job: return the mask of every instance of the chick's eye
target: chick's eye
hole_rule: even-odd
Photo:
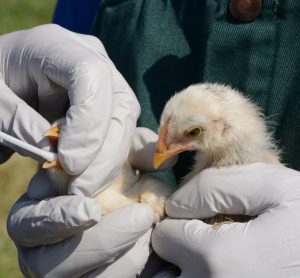
[[[185,136],[188,137],[193,137],[199,135],[200,131],[200,128],[195,128],[189,131],[185,132]]]

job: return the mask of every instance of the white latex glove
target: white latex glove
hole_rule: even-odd
[[[149,246],[151,229],[153,221],[152,209],[148,205],[142,204],[133,204],[116,211],[101,218],[101,208],[92,199],[80,196],[66,196],[54,197],[56,193],[45,171],[41,170],[31,181],[26,195],[19,199],[12,209],[8,218],[7,226],[9,234],[16,244],[19,255],[20,268],[26,277],[77,277],[81,275],[85,277],[112,277],[132,278],[143,269],[149,255]],[[132,161],[141,161],[145,154],[149,155],[150,148],[157,139],[157,135],[150,130],[138,128],[135,133],[132,147],[130,152]],[[143,168],[150,167],[150,160],[144,159]],[[32,200],[37,196],[43,196],[44,200],[40,201]]]
[[[49,122],[66,115],[66,123],[61,129],[61,135],[58,146],[59,159],[65,171],[73,176],[69,185],[69,193],[91,197],[100,190],[119,173],[121,166],[127,158],[140,108],[135,96],[126,82],[109,59],[101,42],[94,37],[76,34],[58,26],[50,24],[23,31],[16,32],[0,36],[0,129],[18,138],[45,149],[50,149],[49,142],[45,139],[43,134],[50,126]],[[2,152],[1,161],[6,160]],[[17,149],[21,154],[30,155]]]
[[[18,208],[13,208],[8,225],[8,229],[12,238],[16,240],[19,258],[20,268],[25,277],[78,277],[82,275],[89,277],[116,277],[132,278],[143,269],[150,252],[149,247],[150,235],[153,218],[151,208],[143,204],[132,204],[100,218],[100,208],[91,199],[79,196],[67,196],[51,198],[41,202],[33,202],[24,196],[17,204]],[[109,270],[118,275],[113,276],[105,275]],[[32,247],[27,247],[19,244],[24,244]],[[65,236],[70,236],[63,240]]]
[[[168,200],[166,208],[167,213],[170,217],[183,219],[168,219],[158,224],[153,232],[152,243],[154,250],[163,258],[180,267],[182,272],[180,277],[208,277],[212,278],[219,277],[273,277],[300,277],[300,226],[299,222],[300,202],[300,173],[280,165],[270,165],[258,163],[253,165],[218,169],[208,169],[196,176],[180,189]],[[233,214],[259,215],[255,219],[247,223],[223,224],[218,230],[198,219],[210,217],[218,213]]]
[[[76,34],[54,25],[47,25],[5,35],[0,37],[0,71],[1,75],[0,86],[0,130],[45,149],[50,149],[49,142],[43,138],[43,134],[50,126],[49,122],[64,115],[69,101],[70,105],[66,115],[66,125],[62,127],[58,148],[60,161],[65,170],[74,176],[69,185],[69,193],[79,196],[67,196],[55,197],[51,184],[44,171],[39,172],[33,179],[29,187],[28,194],[22,197],[12,208],[7,224],[9,233],[17,245],[21,269],[26,277],[75,277],[83,274],[91,276],[93,272],[103,277],[123,264],[122,273],[126,277],[132,277],[143,268],[149,253],[149,230],[153,222],[152,210],[146,205],[136,204],[117,211],[100,219],[101,209],[89,197],[101,190],[106,183],[117,175],[128,155],[140,108],[133,92],[108,58],[101,42],[94,37]],[[1,162],[8,157],[5,148],[1,148]],[[131,263],[133,254],[140,258]],[[16,148],[21,153],[29,155]]]

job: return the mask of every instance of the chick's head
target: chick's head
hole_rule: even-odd
[[[157,168],[167,159],[178,153],[189,150],[194,150],[202,152],[220,152],[231,145],[236,144],[241,134],[245,136],[250,132],[252,126],[260,125],[261,121],[260,119],[261,115],[259,109],[236,91],[225,85],[205,83],[190,86],[186,89],[174,95],[167,103],[164,109],[161,117],[159,133],[159,139],[156,146],[156,152],[154,156],[154,167]],[[245,126],[250,127],[249,130],[245,131]],[[243,116],[247,113],[247,117]],[[260,127],[264,129],[264,125]]]

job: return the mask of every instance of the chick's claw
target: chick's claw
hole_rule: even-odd
[[[44,136],[54,139],[58,140],[60,132],[60,127],[59,125],[55,125],[53,126],[45,132]]]
[[[61,165],[59,161],[60,160],[54,160],[56,161],[49,162],[47,161],[43,163],[42,168],[44,169],[48,169],[53,168],[62,169]]]

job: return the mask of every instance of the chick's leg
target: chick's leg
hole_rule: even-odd
[[[41,166],[45,169],[47,169],[47,173],[54,186],[56,190],[59,195],[66,195],[68,187],[67,187],[69,176],[65,173],[60,164],[59,160],[56,160],[51,162],[47,161]],[[46,131],[44,135],[49,138],[50,141],[53,146],[53,147],[57,152],[58,137],[59,139],[60,133],[60,127],[58,122],[55,122],[53,126],[50,129]],[[61,121],[63,120],[58,120]]]
[[[44,136],[49,138],[50,141],[54,148],[57,150],[58,140],[60,132],[60,127],[59,125],[55,125],[45,132]],[[61,167],[60,162],[57,160],[50,162],[46,161],[43,165],[42,167],[45,169],[56,168],[60,169]]]

